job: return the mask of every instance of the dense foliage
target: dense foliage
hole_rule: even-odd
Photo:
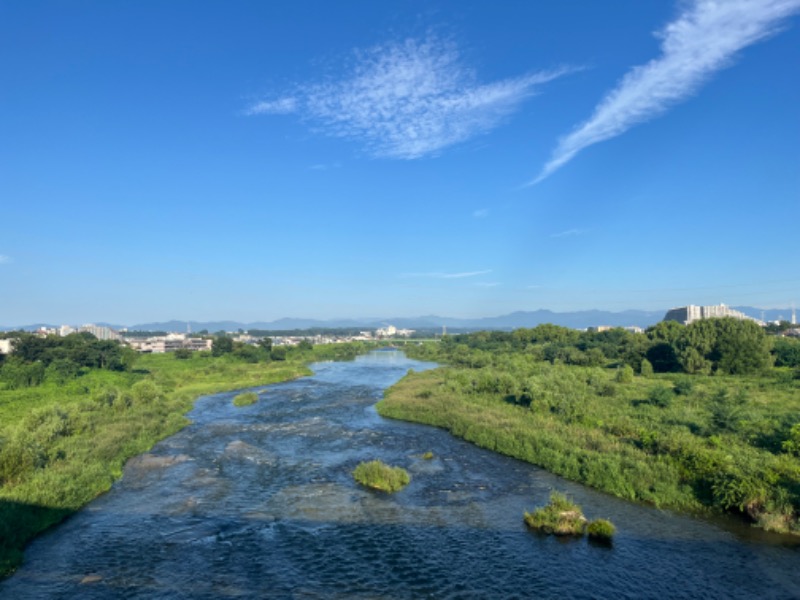
[[[737,513],[768,530],[800,533],[800,381],[788,367],[770,367],[770,339],[746,326],[733,326],[728,318],[698,328],[665,322],[641,335],[618,330],[599,333],[583,333],[549,325],[510,333],[487,332],[444,339],[440,344],[407,345],[408,355],[450,365],[429,372],[412,373],[388,391],[377,407],[381,415],[437,425],[481,446],[543,466],[552,472],[628,499],[688,510],[709,509]],[[680,366],[689,354],[696,368],[687,369]],[[654,372],[642,368],[642,360],[649,355]]]
[[[74,333],[64,337],[54,336],[43,337],[23,332],[15,332],[5,335],[13,340],[13,353],[4,359],[0,368],[0,384],[7,389],[17,389],[39,385],[46,380],[61,383],[74,378],[90,369],[102,369],[112,371],[128,371],[136,358],[136,352],[115,341],[98,339],[90,333]]]

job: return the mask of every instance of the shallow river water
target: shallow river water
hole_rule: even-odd
[[[352,362],[315,364],[315,376],[257,390],[261,399],[254,406],[234,408],[231,393],[202,397],[190,415],[193,424],[127,465],[123,478],[105,495],[27,548],[24,567],[0,586],[1,598],[410,598],[800,598],[800,545],[727,520],[707,521],[629,503],[560,479],[536,467],[474,447],[434,428],[382,419],[373,409],[383,390],[412,369],[421,370],[433,366],[410,360],[398,352],[376,352]],[[522,512],[546,503],[551,489],[567,492],[581,505],[588,518],[609,517],[619,528],[613,547],[537,535],[525,529]],[[412,483],[399,493],[388,495],[363,489],[353,481],[351,471],[360,461],[377,459],[409,469]],[[432,461],[421,458],[428,450],[434,454]]]

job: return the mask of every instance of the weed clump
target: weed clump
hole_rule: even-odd
[[[583,536],[587,521],[582,512],[581,507],[570,500],[563,494],[553,491],[550,496],[549,504],[530,513],[524,512],[524,521],[531,528],[549,534],[564,536],[568,535]]]
[[[529,528],[547,534],[579,537],[587,534],[594,540],[609,543],[612,539],[616,529],[610,521],[603,519],[598,519],[588,522],[579,505],[570,500],[566,495],[553,490],[550,496],[550,501],[548,505],[539,508],[531,513],[524,512],[524,521]]]
[[[238,407],[248,406],[253,404],[258,401],[258,395],[254,392],[245,392],[239,394],[235,396],[233,400],[233,404]]]
[[[595,519],[588,524],[586,530],[589,538],[598,541],[607,543],[611,542],[616,531],[615,526],[609,521],[605,519]]]
[[[386,492],[393,492],[398,491],[407,485],[410,481],[410,476],[406,470],[400,467],[392,467],[378,460],[374,460],[367,462],[363,462],[358,465],[353,472],[353,476],[356,481],[364,486]]]

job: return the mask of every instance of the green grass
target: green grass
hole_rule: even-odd
[[[234,406],[241,407],[248,406],[254,404],[258,401],[258,394],[254,392],[245,392],[235,396],[233,399]]]
[[[400,467],[392,467],[378,460],[374,460],[369,462],[363,462],[358,465],[353,472],[354,479],[359,483],[369,488],[387,492],[394,492],[398,491],[407,485],[410,481],[410,476],[406,470]]]
[[[227,356],[216,358],[204,353],[194,355],[190,360],[177,360],[170,354],[140,356],[131,372],[91,371],[63,385],[48,383],[36,387],[14,390],[0,390],[0,578],[9,575],[20,562],[24,546],[37,534],[56,524],[106,490],[121,476],[125,462],[131,457],[149,450],[156,442],[177,432],[189,422],[184,416],[192,407],[195,399],[201,395],[275,383],[310,374],[304,363],[319,356],[312,352],[286,361],[251,364]]]
[[[409,375],[387,391],[377,407],[382,416],[434,425],[485,448],[536,464],[554,473],[626,499],[689,512],[703,511],[732,512],[767,530],[800,535],[800,458],[792,452],[792,429],[800,420],[800,382],[779,376],[696,376],[661,374],[617,384],[614,369],[551,365],[520,354],[494,355],[491,365],[480,368],[443,368]]]
[[[581,507],[570,500],[564,495],[555,491],[550,494],[550,501],[548,505],[539,508],[530,513],[524,512],[524,521],[528,527],[543,533],[561,536],[582,536],[585,532],[587,521],[583,514]]]
[[[602,542],[607,543],[611,542],[616,532],[615,526],[609,521],[605,519],[595,519],[589,523],[586,529],[586,532],[589,538]]]

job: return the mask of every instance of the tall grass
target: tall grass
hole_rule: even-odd
[[[800,420],[800,382],[771,377],[693,376],[691,385],[686,385],[686,375],[656,375],[618,383],[615,369],[552,365],[525,356],[496,354],[489,365],[478,368],[444,368],[409,375],[387,391],[377,408],[382,416],[436,425],[480,446],[542,466],[551,472],[630,500],[687,511],[712,510],[737,513],[766,529],[800,535],[800,458],[793,453],[792,429]]]
[[[185,415],[200,395],[273,383],[311,374],[304,362],[317,359],[318,352],[290,353],[287,361],[251,364],[230,356],[216,357],[201,352],[188,360],[177,360],[171,355],[142,355],[130,372],[92,370],[63,384],[47,382],[37,387],[0,391],[0,577],[7,576],[20,562],[24,545],[35,535],[53,525],[108,489],[120,475],[128,459],[149,449],[158,441],[178,431],[188,423]]]

